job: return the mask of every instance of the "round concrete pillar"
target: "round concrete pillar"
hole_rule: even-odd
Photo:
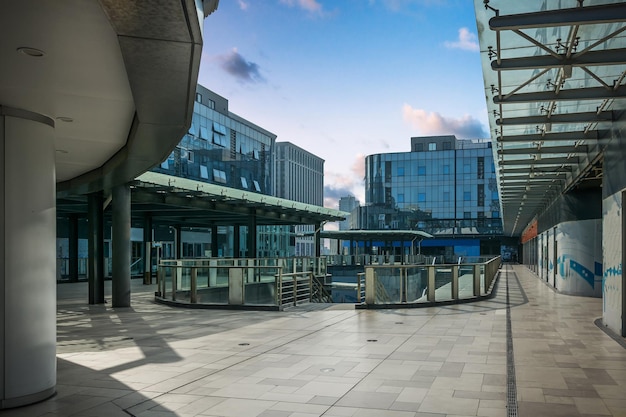
[[[0,158],[3,168],[0,172],[0,348],[0,408],[16,407],[40,401],[54,394],[56,382],[56,207],[55,172],[54,121],[39,114],[0,106]]]

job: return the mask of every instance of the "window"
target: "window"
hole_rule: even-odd
[[[470,201],[471,199],[471,192],[467,191],[466,190],[463,194],[463,197],[464,201]]]
[[[463,169],[464,174],[469,174],[471,172],[471,168],[470,164],[464,164]]]
[[[215,101],[210,99],[208,101],[208,107],[211,109],[215,109]]]
[[[202,101],[202,95],[200,93],[196,93],[196,96],[195,101],[199,102],[200,104]]]
[[[261,159],[260,158],[260,154],[258,150],[253,150],[253,158],[257,160]]]
[[[200,129],[200,133],[199,137],[206,140],[210,139],[210,138],[207,127],[203,126],[201,126]]]
[[[450,201],[450,192],[443,192],[443,201]]]
[[[213,143],[220,146],[224,147],[228,146],[227,145],[226,137],[216,132],[214,132],[213,135]]]
[[[405,198],[404,194],[398,194],[397,199],[397,203],[403,203],[405,202]]]
[[[188,162],[193,163],[194,161],[194,152],[192,151],[187,151],[187,156]]]
[[[223,171],[217,169],[213,169],[213,180],[216,182],[222,183],[226,183],[227,182],[226,177],[226,173]]]
[[[464,219],[470,219],[472,218],[471,213],[472,212],[464,212]]]
[[[434,142],[432,142],[428,144],[428,150],[431,151],[435,151],[436,149],[436,143]]]
[[[497,200],[499,199],[498,192],[496,191],[492,191],[492,200]]]
[[[254,187],[257,192],[261,192],[261,188],[260,185],[257,180],[253,180]]]
[[[483,179],[484,177],[484,157],[478,157],[477,160],[477,171],[478,179]]]
[[[419,176],[423,176],[426,175],[426,167],[424,166],[418,166],[418,174]]]
[[[240,177],[241,181],[242,187],[247,189],[248,187],[247,179],[244,177]]]
[[[404,167],[397,167],[397,176],[404,176],[405,174],[405,172]]]
[[[493,219],[494,218],[499,218],[500,216],[500,215],[499,211],[492,211],[491,215]]]
[[[202,165],[200,167],[200,177],[204,179],[208,179],[208,170],[206,166]]]
[[[485,205],[485,201],[484,184],[478,184],[477,187],[477,195],[478,205],[479,207],[483,207]]]
[[[446,174],[450,174],[450,165],[443,165],[443,174],[448,175]]]
[[[451,142],[447,141],[443,142],[443,150],[451,150]]]
[[[213,131],[218,133],[222,135],[226,135],[226,127],[217,122],[213,122]]]
[[[418,193],[418,202],[425,202],[426,200],[426,194],[424,193]]]

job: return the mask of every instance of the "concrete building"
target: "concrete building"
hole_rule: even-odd
[[[275,195],[278,197],[318,206],[323,206],[324,178],[324,160],[317,156],[289,142],[276,142]],[[289,226],[288,230],[283,230],[280,234],[287,233],[293,237],[289,246],[293,246],[293,256],[312,256],[316,253],[314,236],[303,236],[315,232],[314,225]]]

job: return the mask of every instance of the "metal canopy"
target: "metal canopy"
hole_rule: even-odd
[[[153,172],[148,172],[139,176],[132,183],[132,213],[135,218],[149,214],[155,223],[163,225],[177,225],[187,227],[209,227],[215,225],[225,226],[253,224],[253,220],[256,225],[305,225],[344,220],[348,213],[322,207],[207,183]],[[67,198],[58,201],[58,214],[87,213],[85,196],[75,196],[75,199]]]
[[[618,114],[626,108],[626,2],[613,0],[545,0],[541,2],[513,2],[505,0],[474,0],[488,108],[501,199],[504,233],[516,237],[560,195],[577,187],[600,187],[603,145]]]

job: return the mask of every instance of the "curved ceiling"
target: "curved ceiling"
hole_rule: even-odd
[[[56,173],[59,191],[89,192],[113,186],[132,179],[165,158],[182,137],[190,122],[202,43],[201,26],[203,17],[201,0],[152,0],[148,2],[131,2],[120,0],[82,0],[48,1],[27,0],[0,2],[0,105],[40,113],[55,120]],[[205,13],[209,15],[217,6],[217,1],[207,1]]]

